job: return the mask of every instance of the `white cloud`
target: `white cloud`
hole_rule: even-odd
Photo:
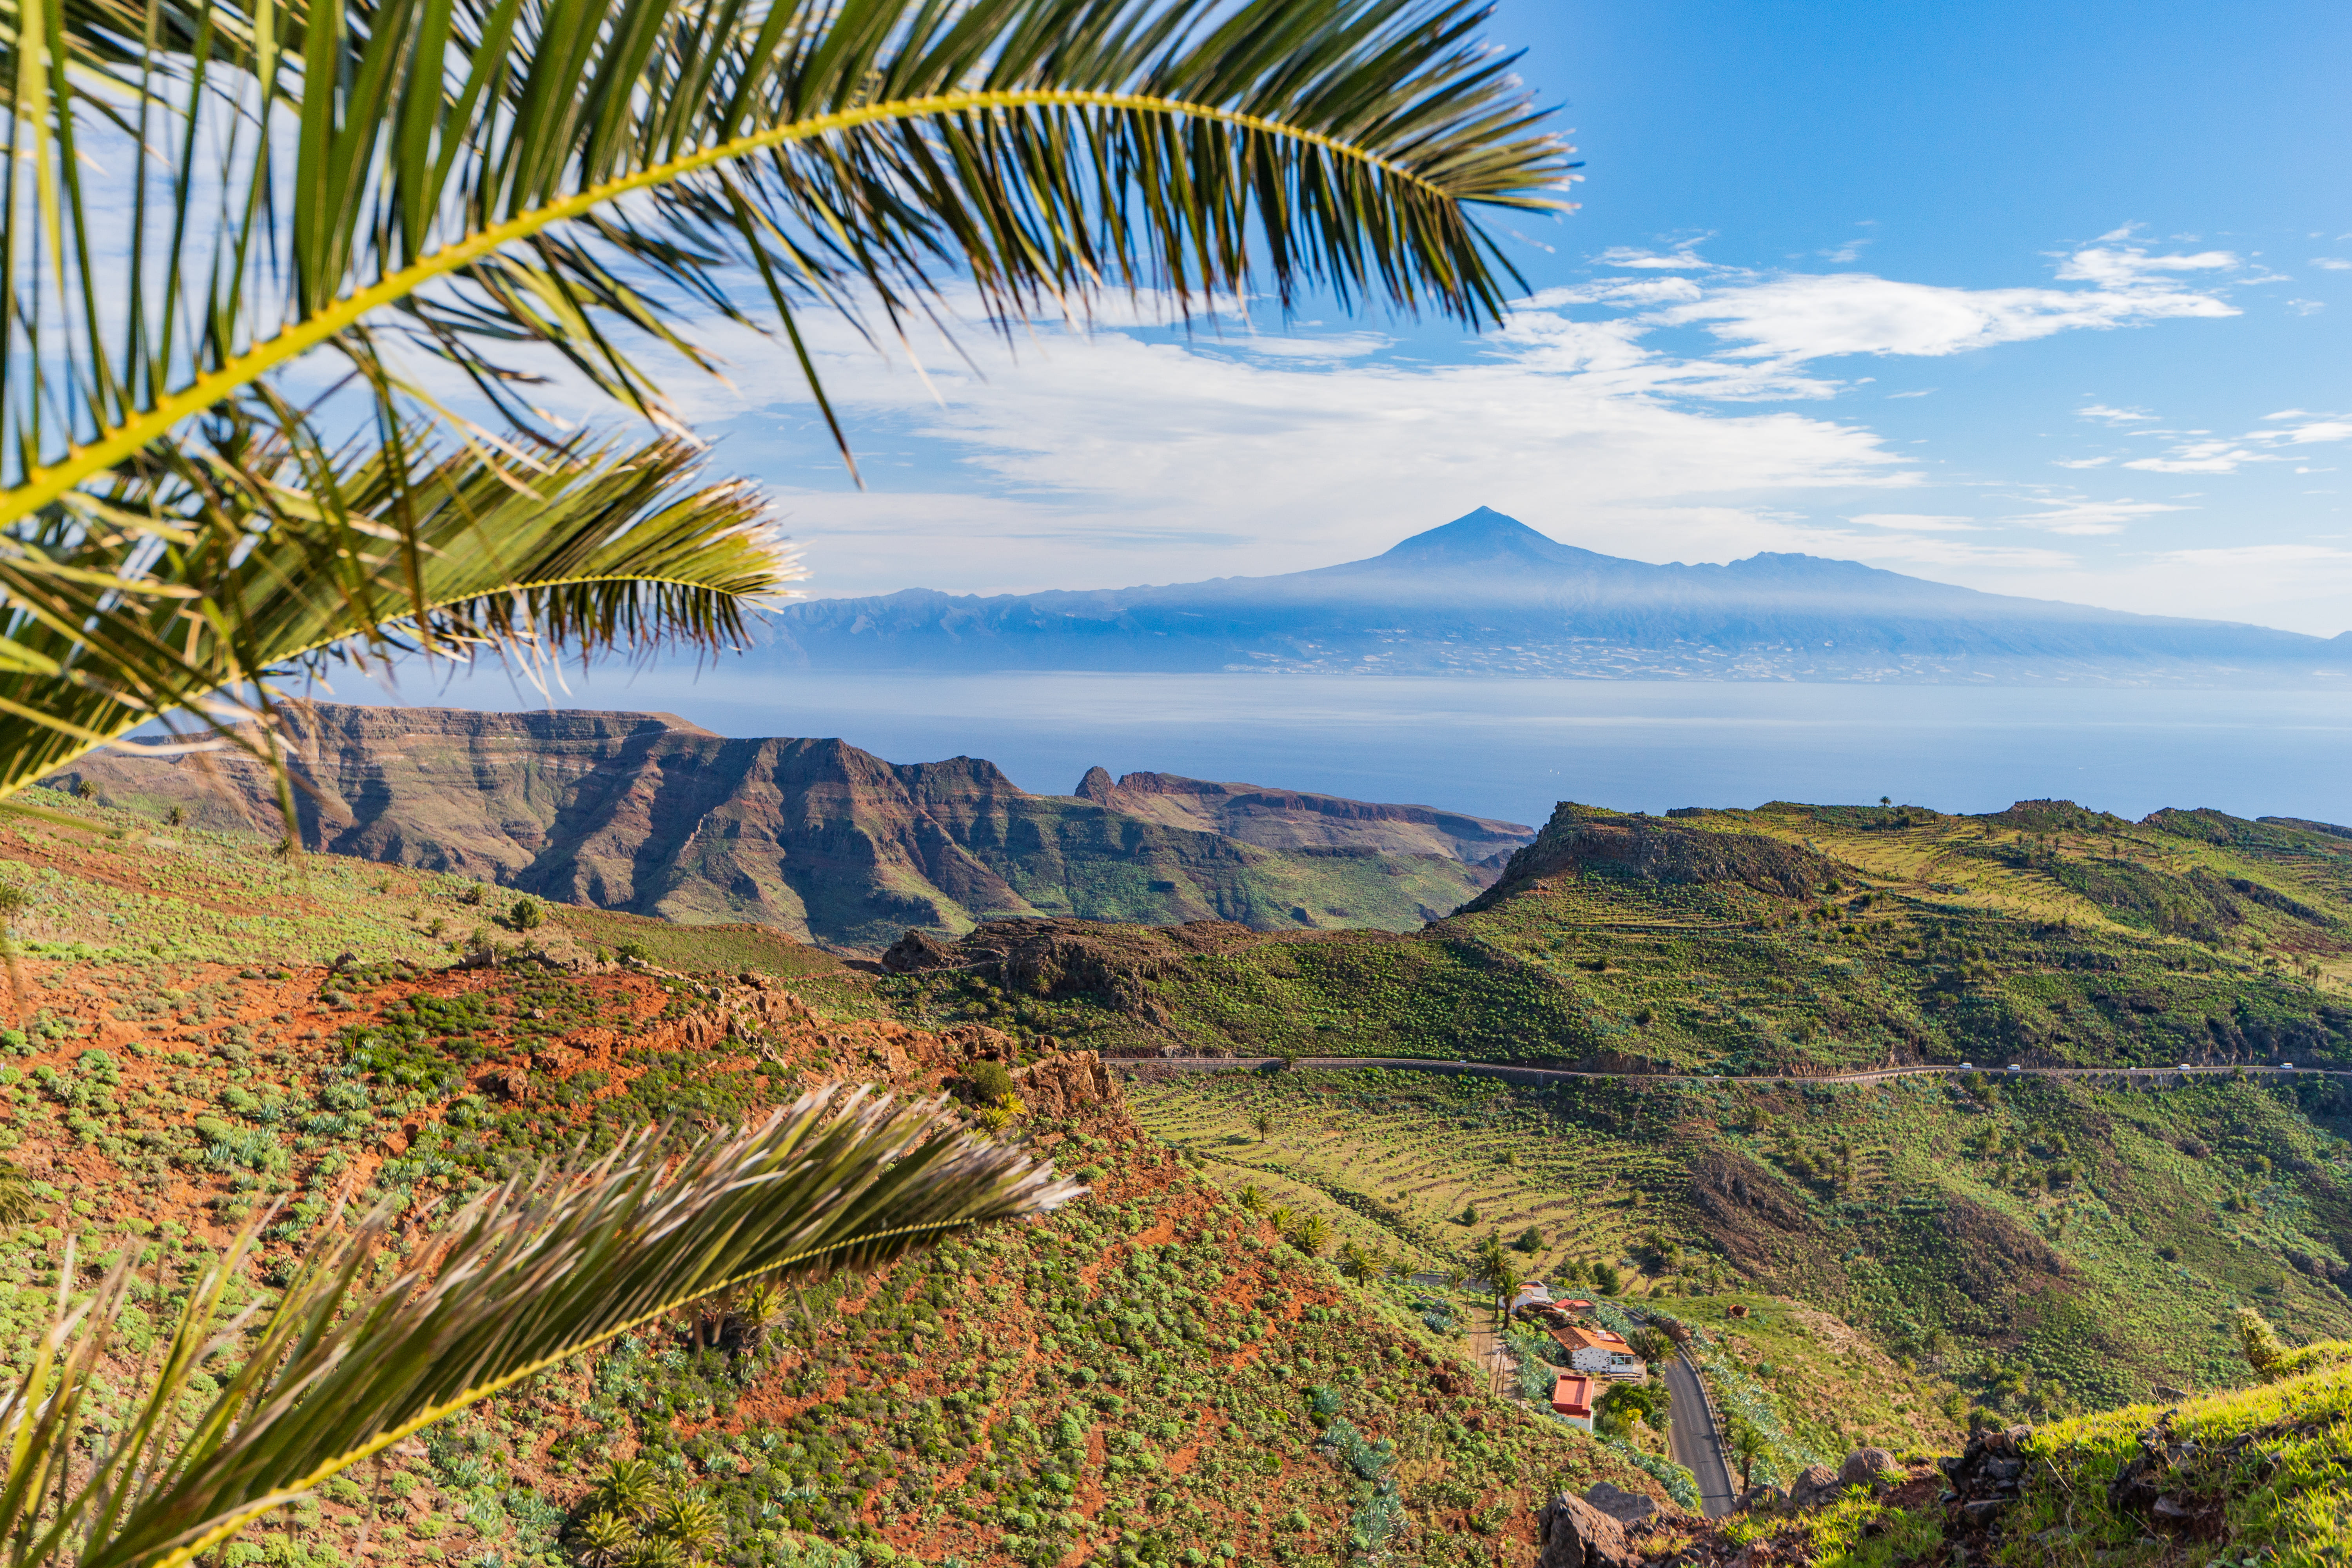
[[[2352,259],[2338,258],[2327,257],[2311,258],[2309,265],[2325,270],[2338,271],[2352,270]]]
[[[2289,428],[2252,431],[2242,437],[2193,440],[2176,444],[2162,456],[2134,460],[2123,466],[2137,470],[2167,473],[2232,473],[2244,465],[2284,461],[2283,454],[2265,448],[2279,446],[2320,444],[2352,438],[2352,421],[2326,417]],[[2267,418],[2309,417],[2297,410]],[[2207,436],[2208,432],[2190,432],[2196,436]]]
[[[1912,513],[1866,513],[1853,516],[1848,520],[1853,522],[1882,529],[1928,531],[1978,531],[1980,526],[1969,517]]]
[[[1250,353],[1282,359],[1314,360],[1354,359],[1375,353],[1392,345],[1393,340],[1381,334],[1367,332],[1346,332],[1302,336],[1283,336],[1253,334],[1227,341],[1234,346]]]
[[[1713,289],[1703,299],[1661,310],[1655,319],[1670,324],[1703,324],[1738,357],[1768,358],[1788,363],[1841,354],[1945,355],[2076,330],[2105,330],[2179,318],[2218,318],[2237,315],[2237,309],[2210,292],[2184,288],[2161,272],[2236,264],[2225,252],[2194,257],[2147,257],[2137,251],[2084,251],[2068,257],[2058,276],[2101,284],[2086,290],[2036,288],[1971,289],[1887,279],[1868,274],[1793,275]]]
[[[2116,426],[2154,420],[2157,416],[2143,410],[2117,408],[2094,403],[2077,410],[2076,416],[2081,419],[2095,421]]]
[[[2176,503],[2138,501],[2121,499],[2106,501],[2053,498],[2033,501],[2042,510],[2018,515],[2012,521],[2025,526],[2062,534],[2089,536],[2120,533],[2134,521],[2151,516],[2190,510]]]
[[[2193,504],[2053,494],[1972,518],[1979,493],[1921,495],[1937,471],[1856,420],[1825,416],[1824,404],[1864,384],[1833,364],[1835,355],[1940,355],[2071,331],[2235,313],[2226,300],[2180,284],[2196,268],[2150,266],[2127,284],[1968,290],[1856,275],[1765,275],[1708,266],[1686,247],[1605,258],[1629,272],[1539,294],[1461,352],[1360,329],[1258,335],[1233,318],[1189,341],[1127,328],[1160,325],[1150,301],[1118,308],[1093,337],[1040,321],[1007,347],[976,326],[962,333],[970,361],[926,331],[890,361],[830,321],[809,321],[812,346],[874,489],[849,491],[788,354],[752,334],[698,328],[726,360],[731,386],[677,370],[663,374],[685,423],[720,437],[718,464],[763,479],[804,549],[814,594],[867,594],[921,585],[971,592],[1165,582],[1288,571],[1360,558],[1483,502],[1570,542],[1646,560],[1723,561],[1764,550],[1809,551],[2046,597],[2084,565],[2055,535],[2088,541]],[[2291,410],[2259,436],[2219,442],[2252,454],[2326,439],[2338,416]],[[2093,403],[2084,416],[2137,430],[2151,415]],[[1675,326],[1701,326],[1720,346],[1694,352]],[[1807,522],[1805,509],[1840,514],[1829,527]],[[2208,439],[2165,430],[2156,443]]]
[[[2204,473],[2232,473],[2245,464],[2280,460],[2275,456],[2265,454],[2227,439],[2210,439],[2177,444],[2164,456],[2134,459],[2122,464],[2124,468],[2145,472],[2183,474]]]
[[[2126,289],[2146,285],[2154,275],[2180,272],[2232,270],[2243,264],[2232,252],[2221,251],[2151,256],[2139,247],[2108,248],[2095,246],[2074,252],[2063,258],[2055,274],[2061,280],[2091,282],[2109,289]]]
[[[1624,247],[1615,247],[1602,252],[1595,260],[1600,265],[1627,268],[1693,270],[1708,268],[1711,265],[1687,247],[1680,247],[1669,254]]]
[[[2326,309],[2326,302],[2304,299],[2291,299],[2284,301],[2286,308],[2298,315],[2306,316],[2317,313]]]
[[[2053,465],[2070,469],[2088,469],[2105,467],[2114,460],[2111,457],[2101,456],[2084,458],[2064,459],[2053,459]]]

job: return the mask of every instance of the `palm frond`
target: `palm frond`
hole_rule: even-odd
[[[137,727],[189,708],[220,721],[221,735],[272,766],[273,679],[333,661],[427,649],[450,657],[625,651],[641,658],[679,645],[714,652],[742,642],[747,611],[769,600],[793,572],[771,534],[761,498],[743,482],[703,482],[693,446],[668,437],[629,451],[580,438],[556,445],[528,441],[506,452],[441,442],[415,424],[337,454],[276,438],[266,406],[263,419],[217,418],[204,440],[172,448],[0,542],[0,794],[16,788]]]
[[[392,331],[451,362],[520,425],[514,345],[550,349],[624,405],[658,413],[659,391],[625,346],[646,336],[694,354],[680,307],[648,289],[749,319],[730,293],[730,270],[750,262],[786,309],[875,300],[881,324],[935,309],[946,279],[968,276],[996,316],[1087,308],[1104,288],[1164,290],[1183,311],[1267,279],[1285,307],[1310,287],[1482,321],[1496,315],[1511,276],[1467,209],[1558,206],[1568,163],[1499,56],[1475,41],[1482,12],[1462,0],[362,0],[302,14],[298,54],[274,0],[174,0],[171,84],[130,106],[146,133],[123,149],[138,193],[125,279],[119,213],[93,205],[76,160],[99,132],[62,62],[119,32],[53,0],[18,0],[23,47],[10,151],[32,177],[8,191],[12,255],[0,387],[0,524],[29,514],[167,438],[185,422],[320,346],[368,360],[371,331]]]
[[[194,1280],[177,1326],[158,1346],[128,1407],[93,1423],[84,1410],[131,1291],[129,1272],[118,1268],[83,1306],[65,1307],[0,1422],[11,1440],[0,1521],[12,1564],[73,1561],[79,1568],[177,1568],[373,1454],[514,1384],[713,1294],[751,1280],[869,1268],[964,1228],[1052,1208],[1084,1191],[1013,1151],[956,1131],[941,1102],[907,1106],[826,1089],[759,1126],[705,1141],[667,1169],[652,1130],[603,1161],[519,1180],[467,1205],[436,1254],[372,1292],[361,1289],[385,1226],[376,1215],[314,1258],[259,1321],[227,1319],[221,1305],[244,1243]],[[188,1374],[220,1352],[242,1358],[212,1402],[184,1428],[178,1414]]]

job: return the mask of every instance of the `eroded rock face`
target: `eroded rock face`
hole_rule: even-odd
[[[1513,853],[1499,881],[1468,907],[1484,909],[1528,884],[1554,878],[1600,874],[1671,884],[1738,883],[1774,896],[1801,899],[1838,882],[1837,864],[1814,851],[1759,834],[1720,831],[1644,816],[1628,816],[1563,802],[1533,844]]]
[[[1626,1491],[1606,1481],[1594,1484],[1584,1495],[1584,1501],[1624,1525],[1633,1525],[1653,1519],[1659,1512],[1655,1500],[1646,1495]]]
[[[1381,814],[1419,809],[1255,791],[1244,816],[1262,843],[1213,828],[1214,818],[1140,815],[1088,798],[1031,795],[982,758],[896,764],[835,739],[724,738],[668,714],[587,711],[486,713],[460,710],[305,704],[285,719],[301,840],[309,848],[474,877],[551,899],[697,923],[758,921],[800,939],[872,952],[908,927],[951,933],[998,917],[1062,915],[1154,924],[1223,918],[1261,930],[1412,928],[1487,887],[1496,868],[1442,850],[1453,842],[1433,823],[1390,822]],[[277,830],[276,787],[268,774],[234,752],[201,760],[94,755],[51,777],[52,785],[88,782],[106,799],[152,809],[178,805],[195,826]],[[1524,829],[1460,819],[1463,856],[1489,830],[1508,844]],[[1294,845],[1276,829],[1295,819]]]
[[[1542,1547],[1538,1568],[1633,1568],[1642,1561],[1641,1554],[1628,1540],[1624,1527],[1616,1520],[1583,1500],[1563,1493],[1556,1495],[1541,1515]]]

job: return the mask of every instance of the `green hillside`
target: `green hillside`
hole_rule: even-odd
[[[1430,1266],[1463,1267],[1480,1237],[1525,1237],[1524,1266],[1534,1277],[1591,1282],[1597,1264],[1621,1276],[1626,1299],[1675,1301],[1734,1287],[1820,1304],[1936,1382],[1948,1396],[2013,1419],[2128,1402],[2156,1387],[2227,1384],[2243,1376],[2230,1315],[2249,1303],[2303,1334],[2352,1334],[2352,1302],[2334,1281],[2352,1279],[2352,1095],[2336,1079],[2204,1079],[2125,1091],[2072,1079],[1912,1079],[1883,1085],[1743,1086],[1593,1079],[1529,1089],[1490,1079],[1372,1069],[1182,1076],[1130,1089],[1139,1117],[1231,1190],[1253,1184],[1329,1214],[1344,1233]]]
[[[1783,1072],[1915,1062],[2119,1065],[2352,1058],[2352,840],[2315,828],[2172,811],[2135,825],[2060,803],[2026,803],[1989,817],[1946,816],[1916,808],[1776,806],[1649,818],[1565,805],[1496,886],[1453,916],[1412,933],[1262,934],[1222,926],[1179,931],[1055,926],[1049,936],[1067,955],[1050,963],[993,962],[1013,938],[985,932],[949,973],[898,981],[908,1016],[1006,1019],[1119,1052],[1461,1058],[1636,1071]]]

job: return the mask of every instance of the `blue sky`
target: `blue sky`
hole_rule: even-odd
[[[1105,585],[1293,570],[1360,556],[1485,503],[1578,545],[1649,560],[1726,560],[1764,550],[1803,550],[2001,591],[2336,633],[2352,626],[2352,530],[2342,490],[2352,447],[2352,95],[2341,90],[2352,11],[2317,4],[2168,4],[1504,3],[1491,25],[1586,160],[1576,214],[1557,221],[1499,220],[1530,293],[1506,329],[1474,342],[1456,329],[1312,311],[1286,332],[1270,318],[1192,339],[1142,323],[1077,337],[1044,324],[1009,358],[971,331],[982,375],[928,342],[889,363],[835,334],[821,346],[871,488],[853,493],[784,364],[750,342],[733,345],[730,386],[673,381],[690,421],[719,441],[718,461],[769,485],[822,595]]]

